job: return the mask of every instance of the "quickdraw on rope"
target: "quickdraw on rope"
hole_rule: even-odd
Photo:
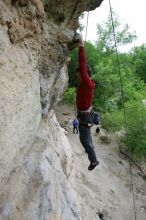
[[[128,139],[128,128],[127,124],[126,111],[124,103],[124,97],[123,86],[121,72],[120,67],[119,56],[117,46],[117,44],[115,30],[113,19],[113,14],[111,5],[111,1],[109,0],[109,5],[111,17],[112,25],[114,39],[116,52],[117,60],[118,71],[120,79],[121,91],[122,98],[122,102],[124,113],[125,126],[127,139]],[[134,216],[135,220],[137,220],[136,210],[135,197],[134,193],[133,178],[132,169],[131,160],[129,159],[130,172],[131,182],[131,186],[133,198],[133,204],[134,212]]]

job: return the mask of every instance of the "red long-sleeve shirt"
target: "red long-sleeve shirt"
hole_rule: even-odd
[[[93,97],[95,85],[95,83],[90,77],[88,74],[87,63],[85,50],[83,46],[80,46],[79,49],[79,69],[80,73],[81,81],[77,90],[76,102],[77,106],[77,110],[82,111],[84,111],[90,108],[92,104]]]

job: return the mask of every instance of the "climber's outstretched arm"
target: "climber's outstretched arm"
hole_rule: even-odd
[[[83,41],[82,36],[80,36],[79,45],[79,69],[81,78],[81,82],[85,83],[90,85],[91,84],[91,80],[88,74],[87,62],[86,53],[84,46],[84,42]]]

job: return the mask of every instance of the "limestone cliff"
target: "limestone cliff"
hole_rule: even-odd
[[[78,18],[83,11],[88,10],[93,10],[101,4],[102,0],[77,0],[73,1],[61,0],[1,0],[0,3],[0,220],[24,220],[59,220],[86,219],[81,216],[76,194],[70,185],[70,181],[74,182],[74,169],[72,161],[73,159],[71,148],[65,135],[58,123],[53,112],[53,107],[61,98],[68,81],[67,66],[69,49],[74,46],[74,42],[76,38],[76,30],[79,26],[78,22]]]

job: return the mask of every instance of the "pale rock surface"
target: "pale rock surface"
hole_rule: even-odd
[[[74,180],[73,155],[72,150],[69,143],[67,138],[64,133],[63,129],[59,125],[53,112],[50,112],[49,117],[41,124],[32,147],[28,151],[22,161],[21,166],[17,166],[11,174],[9,182],[3,186],[4,191],[0,195],[1,201],[1,205],[0,207],[2,211],[1,215],[1,219],[23,219],[27,220],[32,219],[38,220],[45,219],[55,220],[81,219],[80,212],[76,192],[72,188],[69,182],[69,178],[70,179]],[[76,184],[74,181],[74,185]]]
[[[24,154],[32,144],[38,129],[41,119],[40,89],[39,80],[39,72],[36,68],[36,63],[33,56],[32,52],[28,49],[17,46],[14,47],[10,42],[8,38],[7,31],[5,27],[1,27],[0,32],[1,37],[0,46],[1,49],[0,54],[1,59],[0,64],[0,77],[1,75],[0,84],[0,153],[0,157],[1,171],[0,180],[2,181],[9,173],[21,160]]]

